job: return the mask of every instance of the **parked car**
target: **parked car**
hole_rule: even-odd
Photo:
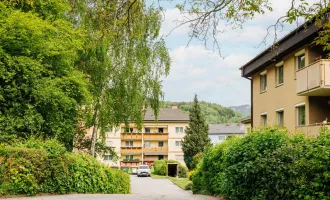
[[[150,177],[150,169],[148,165],[140,165],[137,170],[137,175],[138,177],[142,176],[146,176]]]

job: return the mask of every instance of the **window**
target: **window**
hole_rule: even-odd
[[[129,128],[129,130],[132,134],[134,129],[133,128]]]
[[[145,127],[145,133],[150,133],[150,127]]]
[[[219,138],[219,143],[221,143],[226,140],[226,136],[224,135],[220,135]]]
[[[183,132],[183,127],[176,127],[176,133],[183,133],[184,131]]]
[[[297,126],[305,126],[306,122],[305,121],[305,104],[301,105],[296,106],[297,120]]]
[[[284,111],[283,110],[279,110],[275,113],[277,113],[277,125],[281,127],[283,127],[284,123]]]
[[[125,145],[126,144],[125,146],[128,147],[133,147],[133,141],[126,141]]]
[[[164,131],[164,128],[158,128],[158,132],[161,133],[165,132]]]
[[[261,92],[265,92],[267,89],[267,73],[262,73],[260,76],[260,82]]]
[[[262,126],[266,126],[267,124],[267,114],[261,114],[261,124]]]
[[[175,146],[179,147],[183,146],[182,145],[181,141],[175,141]]]
[[[164,147],[164,142],[158,142],[158,147]]]
[[[104,161],[108,161],[112,160],[112,159],[111,155],[104,155]]]
[[[300,54],[302,55],[298,55],[296,58],[296,62],[297,68],[298,70],[304,68],[305,66],[305,54]]]
[[[159,155],[158,158],[158,160],[164,160],[164,155]]]
[[[126,159],[129,160],[133,160],[133,155],[126,155]]]
[[[276,82],[277,86],[283,84],[284,82],[284,69],[283,65],[276,67],[276,75],[277,79],[276,77]]]
[[[145,143],[145,147],[150,147],[150,142],[148,141],[146,142]]]

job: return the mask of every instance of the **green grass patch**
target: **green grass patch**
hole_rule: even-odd
[[[163,176],[152,174],[151,173],[151,178],[156,179],[166,179],[169,177],[167,176]]]
[[[193,181],[191,181],[187,178],[181,178],[169,177],[170,180],[176,185],[185,190],[191,190],[192,182]]]

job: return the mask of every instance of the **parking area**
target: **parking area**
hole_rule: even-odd
[[[76,194],[64,195],[44,196],[40,196],[20,198],[10,198],[10,200],[16,199],[21,200],[215,200],[218,198],[208,196],[200,195],[193,195],[191,191],[187,191],[183,190],[177,186],[167,179],[153,179],[149,177],[138,177],[135,175],[131,175],[131,194],[123,195],[99,194]]]

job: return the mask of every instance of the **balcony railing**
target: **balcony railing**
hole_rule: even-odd
[[[144,140],[148,141],[149,140],[167,140],[168,138],[168,134],[145,134],[144,136]]]
[[[122,134],[121,137],[122,140],[141,140],[142,139],[142,135],[140,134],[135,134],[131,133],[133,134]]]
[[[121,147],[121,154],[131,154],[129,155],[138,154],[142,154],[142,147]]]
[[[146,147],[143,149],[143,153],[146,155],[167,155],[168,153],[168,148],[166,147]]]
[[[330,60],[327,60],[321,59],[301,69],[296,72],[296,91],[298,95],[303,96],[326,96],[330,95]]]

